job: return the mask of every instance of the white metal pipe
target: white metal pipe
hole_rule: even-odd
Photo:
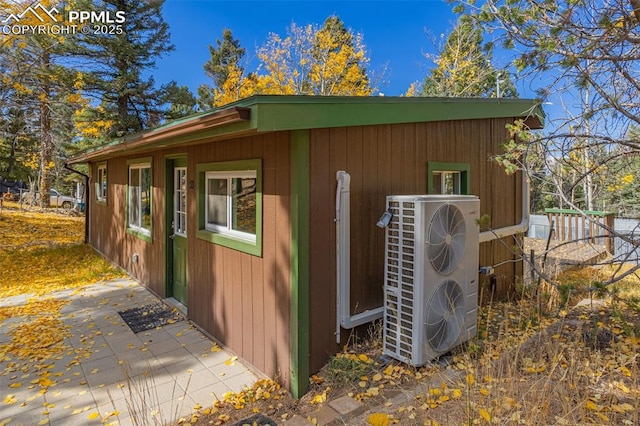
[[[336,195],[336,214],[335,218],[336,228],[336,342],[340,344],[341,336],[341,328],[350,329],[375,320],[382,317],[383,306],[362,312],[351,316],[350,307],[350,187],[350,175],[344,171],[338,171],[336,175],[337,182]]]
[[[519,224],[488,231],[481,232],[479,236],[479,242],[482,243],[521,233],[527,232],[529,227],[530,215],[530,194],[529,179],[523,172],[522,185],[522,218]]]

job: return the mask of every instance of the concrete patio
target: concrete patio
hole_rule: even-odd
[[[9,353],[0,353],[0,425],[28,425],[49,424],[53,425],[148,424],[168,424],[194,412],[194,408],[211,406],[216,399],[221,399],[226,392],[239,391],[255,382],[258,376],[231,354],[218,346],[187,321],[183,320],[147,331],[134,334],[117,312],[130,308],[143,306],[157,302],[158,298],[133,280],[123,279],[97,284],[77,290],[68,290],[45,296],[71,301],[61,311],[61,319],[72,335],[64,340],[64,351],[53,359],[42,360],[38,365],[30,364]],[[17,317],[0,322],[0,347],[11,341],[11,329],[27,318]],[[0,299],[0,307],[14,306],[26,303],[31,294]],[[45,368],[52,383],[42,387],[36,380]]]

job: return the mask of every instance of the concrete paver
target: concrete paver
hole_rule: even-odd
[[[222,348],[219,352],[212,352],[213,342],[186,320],[137,334],[132,332],[116,312],[157,302],[158,298],[133,280],[121,279],[97,284],[78,290],[68,290],[45,296],[71,301],[61,312],[61,321],[70,328],[71,337],[64,339],[65,349],[56,359],[42,360],[53,384],[44,387],[31,383],[39,374],[32,368],[25,372],[18,367],[23,361],[10,354],[3,361],[0,357],[0,423],[8,419],[10,425],[35,425],[39,424],[68,425],[135,424],[134,419],[140,424],[170,423],[193,412],[193,407],[197,404],[206,407],[230,391],[239,391],[255,382],[261,375],[252,371],[238,360],[226,363],[233,355]],[[0,322],[0,345],[9,342],[11,328],[19,324],[25,318],[13,318]],[[30,295],[0,298],[0,307],[25,304]],[[11,389],[10,384],[18,381],[25,384]],[[11,395],[15,403],[2,402]]]
[[[364,412],[365,408],[363,403],[355,399],[346,395],[331,401],[328,403],[330,407],[342,416],[353,416],[359,413]]]

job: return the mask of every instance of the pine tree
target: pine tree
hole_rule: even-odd
[[[245,54],[245,50],[240,44],[239,40],[235,39],[230,29],[223,29],[222,40],[216,40],[216,47],[209,45],[210,58],[203,66],[206,75],[213,80],[213,86],[207,85],[201,85],[198,89],[198,103],[202,109],[207,109],[217,105],[231,102],[240,98],[241,94],[240,86],[245,77],[242,62]]]
[[[214,86],[220,89],[229,76],[229,69],[233,64],[243,70],[240,65],[245,53],[245,49],[240,46],[239,40],[233,38],[232,30],[224,28],[222,40],[216,40],[217,48],[209,45],[210,58],[203,67],[207,76],[213,79]]]
[[[92,101],[92,105],[88,106],[78,117],[87,121],[79,125],[96,122],[102,123],[105,127],[97,132],[103,139],[135,132],[159,124],[163,115],[160,92],[156,87],[152,77],[142,77],[145,71],[153,68],[157,59],[173,49],[167,24],[162,17],[161,10],[164,0],[151,0],[140,2],[129,0],[79,0],[79,5],[83,9],[117,12],[124,12],[126,19],[120,34],[85,35],[77,37],[77,42],[68,46],[71,54],[82,60],[82,70],[84,80],[83,91]]]
[[[196,99],[187,86],[178,86],[175,81],[171,81],[171,82],[161,87],[161,92],[162,94],[160,100],[162,104],[167,105],[167,109],[165,113],[165,119],[172,120],[180,118],[196,113],[198,109]]]

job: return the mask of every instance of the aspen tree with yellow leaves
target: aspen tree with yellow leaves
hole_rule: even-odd
[[[422,88],[422,96],[457,97],[517,97],[517,91],[510,78],[509,72],[505,69],[496,69],[492,63],[493,45],[489,43],[484,43],[482,31],[469,17],[462,16],[447,37],[442,36],[444,43],[438,47],[439,53],[426,56],[434,62],[435,66],[430,69],[430,74],[425,78]]]
[[[292,22],[285,37],[272,33],[265,44],[258,51],[258,56],[265,71],[258,79],[258,87],[261,93],[283,94],[369,96],[372,92],[366,67],[369,62],[364,43],[364,36],[345,27],[344,23],[338,16],[329,16],[321,27],[316,27],[311,24],[301,27]]]
[[[247,65],[244,61],[245,51],[238,40],[233,38],[231,30],[226,29],[223,33],[223,38],[216,41],[216,46],[209,46],[211,58],[204,66],[205,72],[213,79],[214,87],[203,85],[198,90],[200,107],[220,106],[256,94],[370,96],[374,90],[371,86],[371,80],[367,70],[369,59],[366,52],[363,35],[348,28],[338,16],[329,16],[321,27],[310,24],[303,26],[292,23],[289,27],[285,36],[274,33],[270,33],[267,40],[257,51],[258,64],[257,71],[247,72]]]

